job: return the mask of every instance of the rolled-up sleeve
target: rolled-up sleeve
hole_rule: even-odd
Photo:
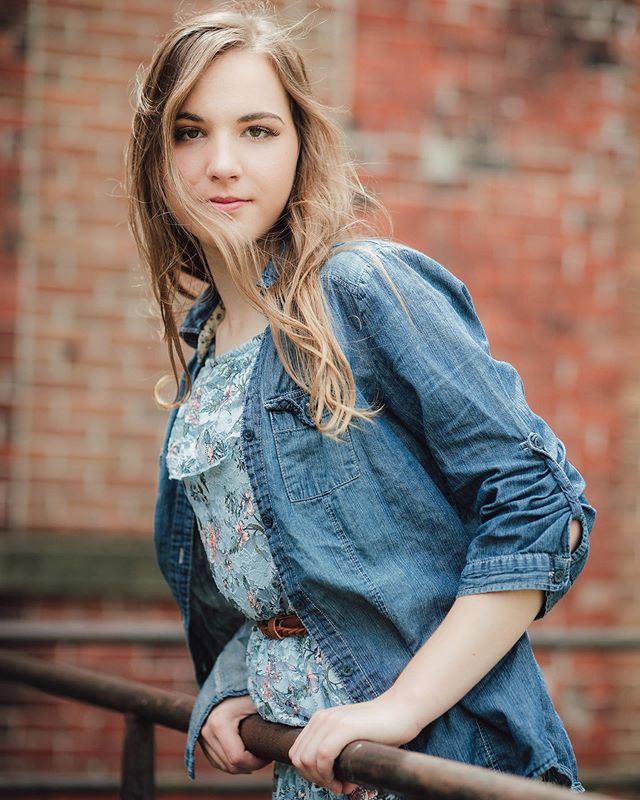
[[[253,626],[252,620],[246,620],[239,628],[220,653],[211,671],[201,687],[192,709],[185,752],[185,765],[190,778],[195,778],[195,750],[202,727],[213,708],[227,698],[248,695],[246,657],[248,640]]]
[[[584,496],[584,480],[566,458],[564,445],[547,425],[526,403],[521,378],[511,365],[494,359],[466,287],[442,266],[413,249],[390,245],[377,249],[375,258],[362,256],[366,266],[360,275],[358,302],[362,327],[382,402],[423,442],[448,488],[448,494],[463,522],[475,522],[458,588],[457,596],[504,590],[537,589],[545,591],[545,602],[538,616],[542,616],[565,594],[585,565],[595,512]],[[571,552],[569,530],[572,519],[580,520],[583,535],[576,549]],[[409,319],[380,267],[394,283],[409,313]]]
[[[563,458],[560,464],[550,452],[539,434],[532,431],[519,446],[520,456],[518,470],[503,479],[505,485],[495,488],[502,491],[502,498],[495,514],[491,513],[492,501],[481,507],[482,521],[469,547],[458,590],[458,596],[499,590],[534,588],[545,591],[545,603],[537,617],[545,615],[567,591],[583,568],[587,557],[591,524],[588,519],[593,512],[580,489],[583,483],[579,473]],[[577,548],[571,553],[569,528],[572,518],[580,521],[583,533]],[[559,448],[563,444],[556,439]],[[492,491],[486,485],[484,491]]]

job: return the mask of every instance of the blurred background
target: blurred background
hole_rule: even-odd
[[[599,511],[589,564],[578,584],[546,620],[533,626],[538,657],[575,747],[585,782],[621,796],[640,797],[640,491],[640,167],[640,8],[631,0],[337,0],[278,4],[286,18],[297,19],[316,8],[315,23],[305,43],[319,97],[337,107],[364,183],[380,195],[392,214],[395,237],[430,254],[467,283],[496,355],[513,363],[523,376],[530,405],[550,422],[587,481],[589,498]],[[178,14],[207,9],[217,4],[166,0],[4,0],[0,13],[0,176],[0,589],[3,609],[0,636],[5,647],[193,694],[195,685],[174,606],[156,568],[151,543],[153,502],[165,413],[153,403],[153,386],[170,368],[127,224],[122,178],[134,76]],[[0,792],[10,796],[116,796],[123,728],[122,716],[5,683],[1,687]],[[182,734],[158,729],[157,776],[166,796],[183,796]],[[592,646],[570,648],[571,632],[592,630]],[[201,759],[197,787],[215,785],[215,772]],[[604,646],[617,634],[631,634],[621,647]],[[91,637],[110,624],[113,636]],[[268,796],[268,778],[257,787]]]

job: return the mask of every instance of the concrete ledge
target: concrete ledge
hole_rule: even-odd
[[[22,531],[0,533],[0,597],[19,599],[78,598],[133,599],[153,601],[170,599],[170,594],[156,563],[151,537],[119,535],[80,534],[76,533]]]

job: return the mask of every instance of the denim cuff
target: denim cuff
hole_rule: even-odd
[[[219,655],[209,675],[202,686],[192,709],[185,752],[185,767],[190,778],[195,779],[195,749],[202,727],[213,708],[226,698],[248,695],[246,659],[247,643],[253,627],[253,621],[246,619]]]
[[[588,552],[588,532],[583,522],[583,534],[579,545],[568,557],[550,553],[525,553],[505,555],[470,561],[464,566],[456,596],[461,596],[508,590],[539,589],[545,593],[545,601],[536,618],[540,618],[546,614],[570,588],[584,567]]]
[[[203,694],[202,689],[198,697],[193,708],[190,720],[184,757],[184,761],[188,776],[191,780],[195,779],[195,750],[201,730],[213,708],[227,698],[248,695],[246,687],[243,689],[232,690],[209,697]]]

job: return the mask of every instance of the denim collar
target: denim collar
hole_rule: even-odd
[[[220,294],[214,286],[209,285],[197,298],[187,313],[179,330],[179,334],[186,343],[193,348],[197,347],[199,333],[220,301]],[[277,269],[272,259],[269,259],[256,285],[265,289],[269,288],[277,278]]]

